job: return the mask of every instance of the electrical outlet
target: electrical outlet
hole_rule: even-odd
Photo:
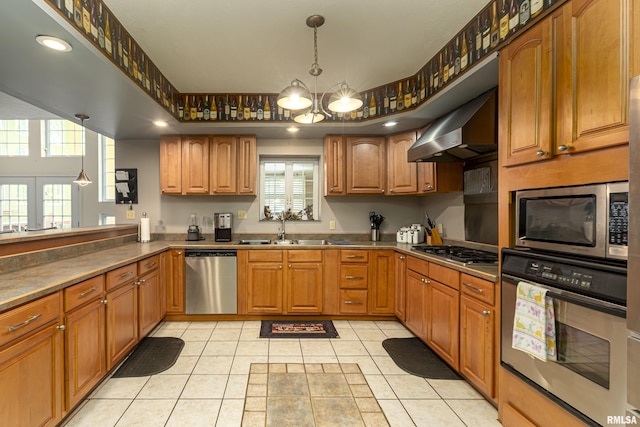
[[[244,210],[239,210],[237,214],[238,215],[238,219],[246,219],[247,217],[247,212]]]
[[[126,219],[128,219],[132,220],[136,218],[135,215],[135,211],[133,210],[127,210],[126,213]]]
[[[331,230],[335,230],[336,228],[336,224],[335,220],[331,220],[330,222],[329,220],[329,229]]]

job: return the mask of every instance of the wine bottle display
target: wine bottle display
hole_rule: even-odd
[[[491,33],[491,42],[490,44],[491,48],[496,47],[499,41],[499,27],[497,13],[497,4],[496,6],[497,1],[494,1],[492,5],[492,10]]]
[[[489,17],[489,13],[486,11],[482,35],[482,51],[483,55],[489,52],[491,44],[491,23]]]
[[[542,0],[531,0],[530,5],[530,13],[532,18],[538,16],[542,10],[543,9],[544,1]]]
[[[519,7],[518,0],[511,0],[511,4],[509,10],[509,30],[512,34],[517,30],[519,23]]]
[[[509,33],[509,9],[507,5],[507,0],[502,0],[502,8],[500,12],[499,27],[499,31],[500,41],[505,40]]]
[[[520,25],[523,26],[529,21],[530,17],[530,4],[529,0],[522,0],[521,4],[520,5]]]

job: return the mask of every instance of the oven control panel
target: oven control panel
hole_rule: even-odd
[[[569,268],[564,268],[553,263],[545,263],[538,261],[529,261],[526,271],[530,275],[568,286],[569,287],[576,287],[587,289],[591,289],[594,279],[594,274],[592,273],[574,270]]]

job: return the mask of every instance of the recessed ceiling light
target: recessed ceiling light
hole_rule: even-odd
[[[36,41],[41,45],[56,51],[63,52],[69,52],[72,50],[72,46],[67,42],[59,38],[51,36],[40,35],[36,37]]]
[[[155,126],[162,127],[167,127],[168,125],[168,123],[166,121],[162,120],[157,120],[153,121],[153,123]]]
[[[289,126],[291,127],[286,128],[287,131],[291,133],[295,133],[299,131],[299,128],[294,126]]]
[[[397,125],[399,123],[395,121],[390,121],[383,124],[384,127],[392,127]]]

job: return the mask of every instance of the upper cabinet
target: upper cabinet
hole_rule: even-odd
[[[563,155],[599,149],[629,143],[628,119],[628,82],[630,77],[640,72],[638,54],[640,9],[632,0],[572,0],[554,12],[500,51],[499,77],[500,99],[499,113],[501,164],[507,166],[530,163]]]
[[[386,137],[366,136],[343,136],[329,135],[325,137],[325,195],[377,194],[384,195],[411,195],[455,191],[462,191],[463,163],[433,163],[429,162],[417,163],[407,161],[407,151],[415,142],[417,137],[416,132],[411,131]]]
[[[254,135],[240,136],[230,136],[172,136],[162,137],[160,143],[160,183],[162,195],[256,195],[257,164],[256,139]]]

